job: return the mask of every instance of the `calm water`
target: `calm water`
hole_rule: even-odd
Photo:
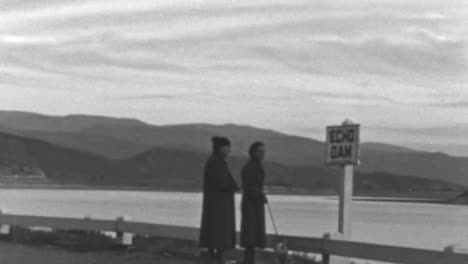
[[[90,216],[94,218],[113,219],[119,216],[131,216],[133,220],[139,221],[178,225],[198,227],[200,220],[202,195],[197,193],[155,192],[121,191],[50,190],[8,190],[0,190],[0,208],[9,213],[48,216],[55,216],[80,217]],[[353,240],[386,244],[436,249],[441,249],[450,244],[460,244],[468,246],[468,206],[434,204],[355,201],[353,205]],[[296,196],[274,195],[269,198],[270,202],[277,224],[280,233],[305,236],[321,236],[327,232],[336,232],[337,225],[338,201],[332,197]],[[267,229],[273,234],[272,225],[268,222]],[[237,207],[241,197],[237,197]]]

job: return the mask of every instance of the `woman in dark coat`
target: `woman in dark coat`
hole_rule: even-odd
[[[218,264],[223,263],[223,254],[225,250],[233,249],[236,243],[235,207],[234,194],[239,188],[231,174],[225,159],[230,152],[230,143],[228,139],[223,137],[212,137],[213,147],[213,152],[205,164],[204,172],[203,195],[203,201],[201,225],[200,236],[200,247],[209,249],[210,258],[215,259]]]
[[[242,169],[242,179],[243,193],[241,207],[242,212],[241,233],[241,246],[245,248],[244,257],[244,264],[253,264],[255,257],[255,248],[264,248],[266,245],[265,209],[265,204],[268,202],[263,190],[265,174],[262,163],[265,153],[265,145],[261,142],[254,142],[249,149],[249,154],[250,158],[248,162]]]

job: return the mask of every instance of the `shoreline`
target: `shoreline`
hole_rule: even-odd
[[[441,192],[428,194],[424,192],[414,193],[374,192],[376,193],[358,193],[353,196],[353,201],[366,202],[402,202],[423,203],[446,204],[460,204],[453,201],[453,200],[460,192]],[[195,193],[201,193],[202,190],[178,188],[152,188],[112,186],[96,186],[74,185],[9,185],[11,186],[0,185],[0,189],[7,190],[69,190],[98,191],[126,191],[149,192],[166,192]],[[300,189],[302,190],[282,191],[276,190],[272,192],[267,192],[267,194],[271,196],[278,195],[326,197],[333,200],[338,198],[338,194],[330,191],[317,191]]]

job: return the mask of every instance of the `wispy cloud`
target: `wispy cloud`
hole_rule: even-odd
[[[41,44],[45,45],[52,44],[56,44],[59,42],[54,37],[50,36],[45,36],[23,35],[12,35],[6,34],[4,35],[0,35],[0,43],[13,45],[32,45]]]
[[[192,92],[190,93],[146,93],[148,94],[143,93],[117,96],[111,97],[105,97],[105,100],[124,100],[122,101],[135,100],[139,101],[142,100],[180,100],[188,97],[193,98],[201,94],[199,93]]]
[[[446,108],[459,109],[464,109],[468,110],[468,100],[460,101],[459,99],[458,101],[444,102],[438,102],[431,104],[434,106],[442,107]]]

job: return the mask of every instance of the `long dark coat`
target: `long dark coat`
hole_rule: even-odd
[[[251,160],[242,168],[242,179],[243,193],[241,207],[242,212],[241,231],[241,246],[246,247],[251,247],[264,248],[266,244],[265,210],[265,206],[266,198],[263,190],[265,174],[264,170],[261,164]]]
[[[227,163],[224,159],[213,154],[206,162],[204,172],[203,197],[203,201],[201,225],[199,244],[201,248],[221,249],[225,250],[234,248],[236,244],[235,206],[234,194],[239,189],[229,170]]]

